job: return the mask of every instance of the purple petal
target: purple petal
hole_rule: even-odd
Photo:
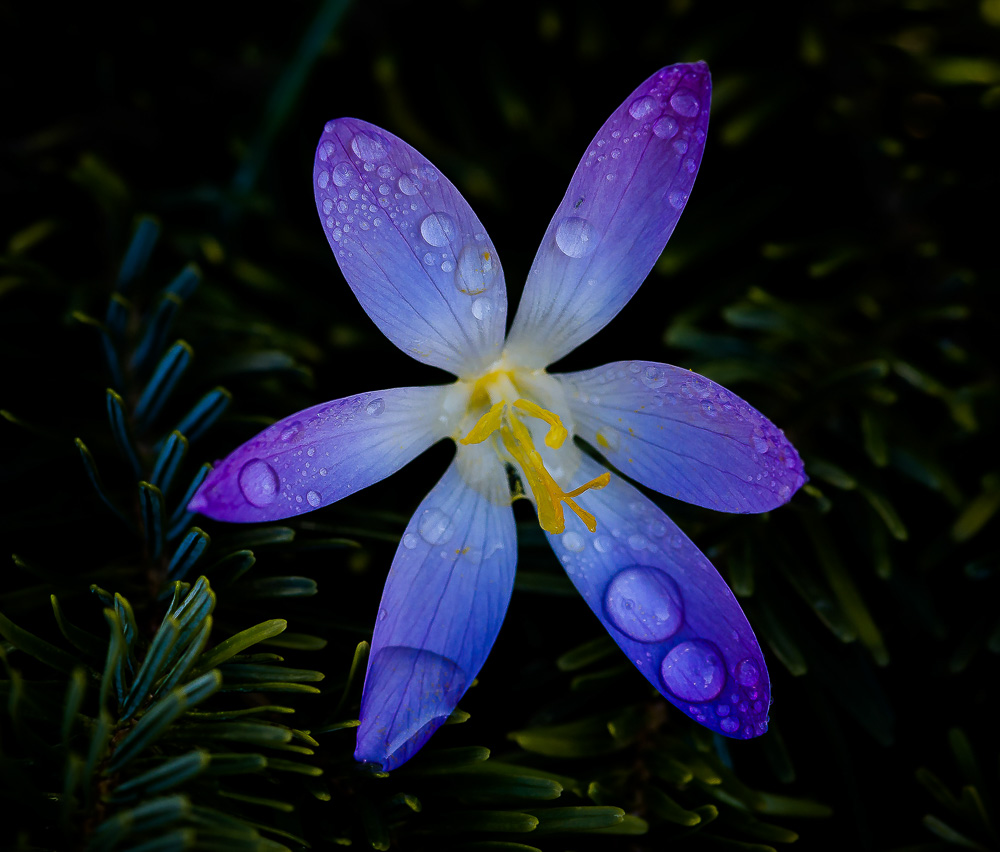
[[[491,363],[500,356],[506,321],[506,292],[501,264],[481,222],[452,183],[411,146],[384,130],[357,119],[345,118],[327,122],[318,145],[314,168],[314,191],[321,222],[341,270],[366,312],[391,341],[412,357],[464,377]]]
[[[632,297],[661,253],[684,208],[702,158],[709,115],[711,84],[708,66],[703,62],[666,67],[645,81],[609,118],[586,151],[546,232],[529,273],[522,299],[507,343],[525,366],[542,367],[560,358],[605,326]]]
[[[668,496],[721,511],[748,513],[768,511],[788,501],[806,480],[798,453],[778,428],[748,404],[719,385],[692,372],[670,365],[644,361],[616,362],[587,371],[556,375],[566,388],[576,434],[598,449],[608,461],[629,477]]]
[[[766,730],[770,700],[769,678],[761,649],[737,601],[714,567],[658,507],[618,477],[613,476],[607,488],[585,494],[587,509],[597,517],[597,531],[592,535],[575,516],[567,517],[566,533],[547,536],[568,575],[620,647],[661,694],[688,716],[722,735],[745,739],[760,735]],[[580,476],[595,477],[602,467],[585,456]]]
[[[214,468],[187,507],[218,520],[233,522],[259,522],[286,518],[327,505],[390,475],[456,428],[443,413],[442,405],[448,386],[399,388],[360,394],[314,406],[280,420],[237,449]]]
[[[483,665],[499,631],[510,599],[516,562],[516,533],[505,471],[490,447],[460,448],[459,455],[413,516],[398,548],[383,593],[373,638],[362,701],[355,759],[392,770],[411,758],[451,713]]]

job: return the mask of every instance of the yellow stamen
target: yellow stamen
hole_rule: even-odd
[[[514,406],[524,411],[531,416],[550,424],[550,428],[545,439],[546,445],[553,449],[560,448],[568,435],[568,431],[563,425],[560,418],[555,414],[531,401],[522,398],[515,401]]]
[[[517,399],[511,406],[504,400],[496,401],[459,443],[466,445],[482,442],[495,432],[499,432],[502,443],[519,467],[536,502],[540,526],[548,532],[559,534],[565,530],[563,502],[577,514],[591,532],[596,532],[596,519],[592,514],[582,509],[573,499],[591,488],[598,489],[605,487],[610,481],[610,474],[606,472],[572,491],[564,492],[545,468],[541,455],[535,448],[531,433],[514,410],[515,408],[550,425],[545,438],[546,445],[555,450],[561,447],[569,433],[557,415],[527,399]]]

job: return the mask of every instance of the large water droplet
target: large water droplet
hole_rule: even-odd
[[[687,89],[679,89],[671,96],[670,101],[671,107],[680,115],[691,118],[697,116],[701,108],[700,103],[696,95],[691,91]]]
[[[729,734],[736,732],[740,726],[740,719],[736,716],[730,716],[725,718],[720,722],[719,726],[722,731]]]
[[[583,551],[586,543],[581,535],[572,531],[563,533],[562,542],[565,548],[571,552],[578,553]]]
[[[360,716],[362,721],[359,729],[355,757],[359,760],[380,764],[384,770],[392,770],[414,755],[439,726],[445,721],[465,692],[468,678],[457,662],[436,653],[411,647],[387,646],[379,650],[373,657],[366,677]]]
[[[275,501],[279,493],[280,481],[276,472],[266,461],[255,459],[248,462],[242,467],[238,476],[238,482],[240,490],[247,502],[256,507],[266,507]]]
[[[482,297],[472,301],[471,309],[473,316],[480,321],[486,321],[492,313],[492,303],[488,297]]]
[[[421,183],[409,175],[404,174],[399,177],[398,184],[398,188],[404,195],[411,196],[418,194],[421,187]]]
[[[558,246],[567,256],[574,258],[581,258],[589,255],[597,248],[598,238],[596,230],[587,220],[577,217],[567,217],[559,223],[556,230],[555,239]]]
[[[372,417],[377,417],[381,415],[385,408],[385,404],[383,398],[377,398],[370,401],[366,406],[365,410],[367,414]]]
[[[656,137],[663,139],[669,139],[676,135],[678,128],[678,123],[673,117],[667,116],[661,116],[653,125],[653,132]]]
[[[704,640],[691,640],[677,645],[667,653],[661,665],[661,679],[665,687],[676,697],[684,701],[705,702],[715,698],[725,687],[726,673],[722,655],[712,643]]]
[[[683,600],[677,584],[664,572],[648,566],[632,566],[621,571],[610,581],[604,596],[604,612],[614,626],[627,636],[639,642],[650,643],[663,641],[676,633],[683,623]]]
[[[356,134],[351,141],[351,147],[356,156],[368,164],[386,157],[388,150],[388,142],[376,134],[362,131]]]
[[[424,510],[418,522],[418,530],[422,538],[428,543],[434,545],[445,543],[452,535],[454,531],[452,520],[449,515],[437,507]]]
[[[640,379],[645,386],[651,389],[656,389],[661,387],[666,384],[667,379],[665,370],[659,366],[650,364],[645,366],[641,374]]]
[[[352,167],[346,162],[341,162],[335,166],[332,173],[333,181],[337,186],[341,187],[345,186],[356,178],[356,173]]]
[[[657,104],[656,99],[648,94],[633,101],[629,106],[629,112],[632,117],[636,119],[641,119],[646,117],[656,108]]]
[[[454,220],[449,214],[442,212],[435,212],[424,218],[420,225],[421,236],[429,245],[440,247],[447,245],[457,234],[457,227]]]
[[[738,663],[735,668],[734,673],[737,682],[745,686],[753,686],[760,680],[760,667],[754,660],[747,658]]]
[[[470,295],[479,295],[491,287],[496,280],[499,268],[494,252],[488,247],[468,245],[460,252],[455,273],[455,285],[460,292]]]
[[[309,505],[314,508],[318,508],[322,503],[322,499],[320,493],[314,490],[309,490],[306,495],[306,499]]]

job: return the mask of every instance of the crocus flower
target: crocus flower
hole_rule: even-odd
[[[367,313],[390,340],[411,357],[455,374],[450,385],[385,389],[322,403],[277,422],[217,464],[189,506],[220,521],[273,521],[323,507],[390,475],[441,438],[455,440],[456,457],[411,517],[397,549],[378,610],[361,704],[355,759],[393,769],[412,757],[451,713],[485,662],[503,620],[512,590],[517,550],[512,499],[527,497],[568,576],[617,643],[656,689],[688,716],[726,736],[749,739],[766,731],[770,699],[769,680],[760,647],[731,591],[703,554],[648,497],[579,448],[578,437],[627,478],[670,497],[727,512],[764,512],[785,503],[805,480],[799,456],[778,428],[745,402],[708,379],[674,366],[646,361],[617,361],[579,373],[549,374],[546,368],[602,329],[632,297],[661,253],[687,201],[704,151],[711,87],[708,67],[702,63],[669,66],[650,77],[611,115],[588,148],[542,240],[506,341],[507,297],[500,259],[480,220],[450,181],[419,152],[383,129],[350,117],[328,122],[315,158],[314,191],[322,225],[344,276]]]

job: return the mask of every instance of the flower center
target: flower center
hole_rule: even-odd
[[[551,533],[560,534],[565,530],[563,503],[574,511],[592,533],[596,530],[596,518],[580,507],[573,499],[591,488],[604,488],[610,482],[610,474],[606,472],[581,486],[568,492],[563,491],[547,470],[524,418],[534,418],[549,425],[544,441],[550,449],[560,449],[569,434],[559,416],[528,399],[522,398],[515,388],[512,373],[502,370],[495,370],[478,380],[470,397],[470,407],[479,407],[491,401],[491,406],[459,442],[464,445],[481,443],[496,433],[507,452],[520,469],[536,502],[540,527]]]

